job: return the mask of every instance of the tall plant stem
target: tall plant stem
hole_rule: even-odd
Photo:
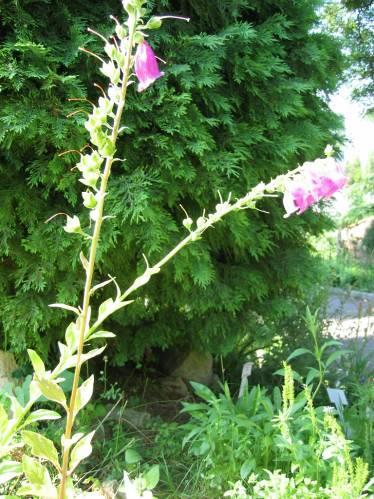
[[[63,459],[61,473],[61,480],[58,499],[66,499],[66,491],[70,450],[71,445],[70,441],[72,433],[74,421],[74,412],[81,369],[81,362],[84,344],[85,334],[89,326],[87,323],[90,300],[90,294],[94,272],[97,249],[103,218],[104,203],[105,195],[113,161],[113,155],[106,160],[104,171],[101,180],[99,199],[97,207],[97,217],[91,242],[88,264],[86,272],[86,278],[84,290],[82,311],[80,317],[80,321],[77,354],[77,360],[74,373],[73,384],[67,412],[67,418],[64,436]],[[129,17],[129,28],[128,43],[122,81],[121,98],[115,115],[111,137],[111,141],[115,143],[117,138],[122,115],[124,109],[131,66],[132,52],[134,37],[136,26],[136,14]]]

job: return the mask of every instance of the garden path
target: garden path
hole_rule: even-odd
[[[338,288],[331,288],[330,295],[327,306],[326,313],[327,319],[329,323],[329,331],[335,338],[343,341],[347,346],[353,340],[357,338],[358,343],[363,346],[363,354],[371,357],[371,364],[374,365],[374,293],[370,293],[355,291],[349,291]]]

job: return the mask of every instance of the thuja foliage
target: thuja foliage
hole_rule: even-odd
[[[144,268],[143,252],[152,264],[183,237],[182,221],[186,216],[179,205],[195,220],[205,208],[219,203],[218,190],[225,200],[231,191],[235,199],[261,180],[266,181],[302,162],[320,155],[326,143],[339,141],[339,119],[327,108],[326,99],[337,85],[343,62],[337,42],[318,28],[317,10],[321,2],[313,0],[252,1],[157,1],[157,10],[191,17],[192,23],[169,23],[154,34],[151,43],[166,62],[165,76],[144,94],[131,93],[128,102],[128,118],[117,147],[118,156],[127,160],[115,165],[106,204],[112,218],[105,224],[98,254],[97,283],[114,274],[121,283],[130,283]],[[102,83],[98,63],[79,54],[78,46],[100,52],[99,43],[85,30],[89,24],[105,34],[111,34],[108,13],[122,15],[116,2],[5,2],[0,5],[1,31],[0,68],[0,167],[2,176],[0,230],[0,310],[3,345],[21,354],[27,344],[45,355],[64,330],[65,311],[50,311],[45,305],[56,301],[78,305],[82,272],[78,256],[87,246],[77,237],[65,238],[62,231],[63,217],[43,222],[56,213],[78,213],[80,208],[79,172],[74,167],[78,158],[75,152],[59,156],[65,149],[80,149],[89,141],[82,124],[91,105],[67,100],[85,97],[96,100],[101,91],[88,81]],[[237,337],[246,334],[255,337],[257,328],[253,310],[272,320],[293,312],[289,297],[300,298],[317,277],[308,253],[307,233],[319,233],[326,221],[312,212],[284,221],[282,206],[272,200],[270,212],[238,212],[175,258],[124,313],[117,314],[109,328],[118,334],[113,360],[120,365],[129,358],[140,359],[146,348],[191,345],[220,353],[229,349]],[[108,296],[105,289],[96,293],[99,303]],[[258,207],[266,211],[271,203],[265,200]],[[83,112],[65,119],[80,106]]]

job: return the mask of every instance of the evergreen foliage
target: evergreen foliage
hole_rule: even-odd
[[[145,93],[131,92],[119,156],[127,160],[116,163],[107,200],[108,212],[115,217],[105,223],[99,257],[98,283],[108,274],[117,276],[122,288],[144,269],[143,252],[152,263],[184,236],[182,205],[194,219],[219,200],[217,190],[225,197],[242,195],[259,181],[268,179],[322,153],[326,144],[339,142],[340,121],[328,108],[327,97],[337,87],[343,64],[338,42],[317,27],[318,0],[218,0],[164,0],[147,4],[158,11],[190,16],[190,24],[172,21],[152,36],[152,43],[166,62],[164,77]],[[55,214],[76,212],[78,191],[74,167],[78,154],[58,155],[65,150],[82,148],[88,140],[83,127],[84,113],[64,118],[76,109],[89,109],[89,103],[66,100],[92,96],[98,89],[87,86],[93,75],[100,84],[96,61],[77,51],[82,44],[94,52],[99,44],[86,31],[87,25],[109,35],[108,13],[121,12],[117,1],[12,1],[4,0],[0,6],[0,169],[2,177],[0,231],[0,325],[4,346],[21,354],[27,345],[47,354],[64,329],[66,312],[48,309],[47,304],[55,302],[78,304],[83,274],[78,263],[79,239],[63,237],[64,216],[43,222]],[[312,212],[285,220],[280,200],[271,199],[262,203],[263,212],[240,213],[233,215],[175,258],[161,274],[154,278],[133,303],[108,326],[117,333],[113,362],[120,365],[130,358],[140,360],[145,350],[174,345],[204,348],[216,353],[229,351],[238,336],[248,335],[258,342],[254,310],[270,322],[293,312],[292,300],[304,297],[317,277],[308,249],[307,234],[320,232],[328,221]]]

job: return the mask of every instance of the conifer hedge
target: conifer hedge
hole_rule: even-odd
[[[326,144],[339,142],[340,120],[327,108],[327,97],[336,87],[342,71],[342,57],[336,41],[318,29],[316,12],[321,2],[314,0],[164,0],[148,2],[159,13],[172,13],[191,17],[191,23],[170,21],[152,35],[152,43],[159,56],[166,60],[165,76],[144,93],[130,92],[129,109],[119,153],[127,161],[116,163],[107,207],[113,217],[105,223],[97,281],[114,274],[124,288],[144,267],[143,252],[152,263],[186,234],[181,222],[185,216],[180,205],[195,219],[218,202],[218,190],[223,197],[241,195],[261,180],[266,181],[308,159],[321,155]],[[0,329],[3,347],[22,355],[27,345],[47,354],[66,328],[66,313],[46,307],[55,301],[78,305],[83,272],[79,263],[80,239],[63,237],[64,216],[45,223],[54,213],[75,213],[79,204],[75,152],[59,156],[62,151],[84,147],[87,137],[82,126],[89,103],[67,100],[95,96],[99,90],[88,83],[93,78],[100,84],[97,61],[77,50],[82,44],[94,52],[100,45],[86,30],[88,25],[108,35],[111,29],[108,14],[122,15],[118,0],[18,1],[4,0],[0,5]],[[307,234],[320,232],[327,219],[312,212],[285,220],[280,199],[270,199],[260,205],[263,211],[236,213],[177,256],[108,327],[119,336],[113,346],[113,362],[120,366],[128,359],[140,360],[145,350],[170,346],[203,348],[217,353],[229,351],[238,337],[246,335],[258,341],[258,326],[253,311],[262,315],[268,323],[293,312],[292,301],[308,294],[317,276],[307,244]],[[82,112],[66,120],[66,115],[80,108]]]

